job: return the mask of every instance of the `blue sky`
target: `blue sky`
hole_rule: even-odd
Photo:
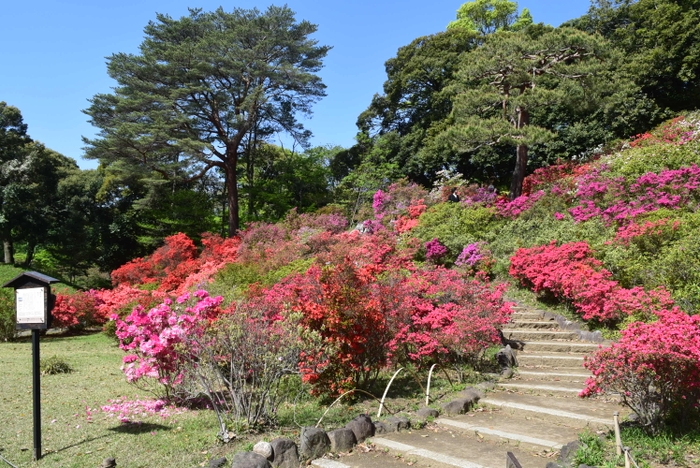
[[[83,169],[96,167],[96,162],[82,160],[82,136],[93,137],[95,130],[81,111],[88,107],[88,99],[98,93],[109,92],[115,83],[107,76],[105,58],[116,52],[136,53],[143,38],[143,28],[159,12],[178,18],[187,14],[187,7],[197,7],[209,11],[221,6],[228,11],[236,7],[266,9],[273,1],[241,0],[229,3],[205,0],[123,0],[108,2],[101,0],[26,0],[4,2],[0,14],[0,100],[19,108],[32,138],[77,161]],[[303,122],[314,133],[312,144],[351,146],[354,142],[356,117],[368,106],[373,95],[381,92],[385,79],[384,62],[395,55],[398,48],[418,37],[442,31],[455,17],[456,11],[463,2],[459,0],[358,0],[354,1],[320,0],[287,0],[288,6],[297,13],[297,19],[306,19],[320,27],[315,36],[319,43],[332,46],[320,75],[327,86],[327,96],[314,106],[314,117]],[[529,8],[535,21],[555,26],[585,13],[590,5],[590,0],[528,0],[519,2],[519,8]]]

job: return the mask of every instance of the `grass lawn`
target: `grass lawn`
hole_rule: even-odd
[[[33,463],[32,377],[31,344],[30,340],[0,344],[0,455],[17,467],[97,467],[106,457],[115,457],[119,466],[134,467],[170,466],[190,468],[204,463],[216,452],[221,450],[217,443],[215,418],[210,411],[188,411],[165,420],[158,416],[145,417],[142,424],[122,424],[118,419],[108,416],[99,409],[110,400],[121,397],[132,400],[153,398],[147,393],[140,391],[126,382],[120,370],[122,352],[103,333],[73,337],[42,337],[40,344],[41,358],[47,358],[55,355],[65,360],[74,369],[73,373],[41,376],[42,460]],[[7,466],[1,459],[0,466]]]

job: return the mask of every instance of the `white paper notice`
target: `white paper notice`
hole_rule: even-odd
[[[45,293],[45,288],[32,288],[16,289],[16,299],[17,323],[44,323]]]

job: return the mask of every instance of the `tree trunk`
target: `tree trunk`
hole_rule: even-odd
[[[25,260],[22,267],[29,268],[33,260],[33,258],[36,248],[36,242],[31,240],[27,243],[26,253],[26,257]]]
[[[225,182],[227,191],[228,211],[228,236],[231,237],[236,235],[239,228],[239,207],[237,179],[237,163],[238,158],[237,149],[232,151],[227,151],[227,158],[224,164],[225,174]]]
[[[4,263],[7,264],[14,264],[14,249],[13,244],[11,240],[5,239],[7,240],[3,240],[4,254]]]
[[[525,144],[519,144],[516,148],[516,162],[511,183],[509,198],[512,200],[522,195],[522,187],[525,176],[528,158],[528,146]],[[516,128],[520,129],[529,124],[529,112],[525,109],[520,107],[517,109],[518,115],[518,119]]]

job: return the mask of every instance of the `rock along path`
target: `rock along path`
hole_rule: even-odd
[[[482,398],[477,409],[458,416],[441,416],[422,429],[391,433],[373,437],[370,441],[372,450],[366,450],[366,446],[359,446],[350,454],[333,459],[327,458],[311,461],[313,466],[327,468],[372,467],[395,468],[409,466],[434,467],[505,468],[508,451],[514,455],[523,468],[543,468],[551,461],[556,461],[559,451],[568,443],[578,439],[578,434],[587,428],[593,431],[606,431],[612,428],[614,412],[623,410],[616,401],[601,398],[584,400],[578,396],[589,373],[583,366],[583,356],[607,344],[593,334],[580,331],[576,325],[550,313],[525,306],[516,305],[511,322],[503,328],[504,337],[517,348],[518,368],[513,378],[498,383],[495,389]]]

